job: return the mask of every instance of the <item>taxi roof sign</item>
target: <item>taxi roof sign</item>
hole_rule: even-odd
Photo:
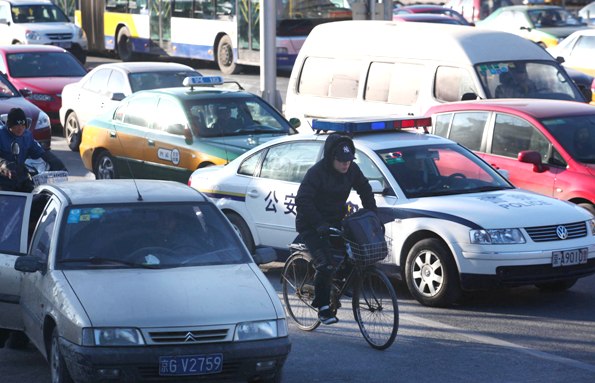
[[[346,133],[383,132],[394,131],[409,128],[414,128],[423,127],[426,134],[427,132],[426,127],[431,126],[431,117],[408,117],[404,118],[398,117],[382,117],[376,118],[372,117],[366,118],[358,117],[356,118],[334,119],[314,119],[312,123],[312,129],[318,131],[332,131]]]
[[[223,77],[219,76],[190,76],[183,79],[183,86],[187,87],[202,86],[216,85],[220,85],[224,83]]]

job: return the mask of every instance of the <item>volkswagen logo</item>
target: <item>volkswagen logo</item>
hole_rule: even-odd
[[[190,332],[188,332],[184,340],[185,343],[190,342],[196,342],[196,340],[192,333]]]
[[[559,238],[563,240],[568,238],[568,231],[566,227],[564,226],[558,226],[556,229],[556,233]]]

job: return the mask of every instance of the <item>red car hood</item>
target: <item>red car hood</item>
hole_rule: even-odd
[[[23,109],[27,117],[31,117],[33,120],[33,122],[36,122],[38,117],[39,112],[39,108],[24,98],[22,97],[12,97],[10,98],[0,98],[0,114],[7,114],[13,108],[17,107]]]
[[[11,79],[11,82],[19,89],[27,88],[34,92],[38,93],[57,94],[61,93],[65,85],[79,81],[82,77],[40,77],[38,78],[27,78]]]

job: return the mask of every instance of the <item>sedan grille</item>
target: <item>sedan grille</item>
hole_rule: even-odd
[[[535,242],[540,242],[555,241],[585,237],[587,234],[587,225],[583,222],[576,222],[574,223],[557,225],[533,227],[525,228],[531,239]]]
[[[170,331],[166,330],[150,331],[148,333],[150,339],[153,344],[159,344],[163,345],[168,344],[195,344],[224,341],[227,337],[230,329],[224,328],[218,328],[216,329],[210,329],[176,330]]]
[[[71,40],[72,38],[72,33],[47,33],[46,35],[50,40],[55,41]]]

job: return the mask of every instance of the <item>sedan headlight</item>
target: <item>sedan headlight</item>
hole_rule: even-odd
[[[146,344],[139,330],[134,328],[83,328],[83,346],[102,346],[106,347],[115,346],[141,346]]]
[[[25,33],[25,38],[28,40],[38,41],[41,40],[41,36],[38,32],[29,30],[28,29]]]
[[[41,111],[40,112],[38,116],[37,122],[35,126],[35,129],[40,129],[49,128],[50,126],[50,118],[45,112]]]
[[[476,244],[517,244],[526,243],[525,239],[523,235],[519,229],[484,229],[480,230],[470,230],[470,237],[471,243]]]
[[[262,339],[267,339],[287,336],[288,333],[287,328],[287,324],[285,319],[278,319],[280,320],[246,322],[240,323],[236,326],[234,337],[234,341],[246,341]]]
[[[50,102],[54,99],[53,98],[51,95],[44,94],[40,94],[34,93],[27,97],[27,98],[31,100],[37,101]]]
[[[591,234],[595,236],[595,218],[593,219],[591,219],[590,222]]]

